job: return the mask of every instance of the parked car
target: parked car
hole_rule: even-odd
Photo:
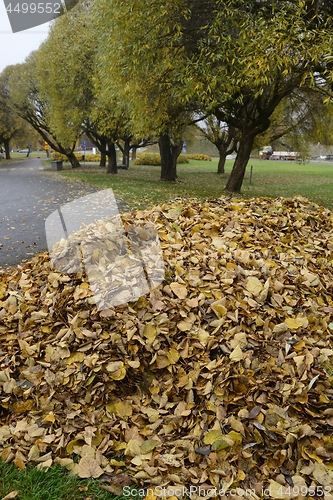
[[[0,152],[0,160],[3,159],[4,159],[4,154]]]
[[[27,149],[22,149],[18,151],[18,153],[22,153],[27,154],[29,153],[29,150]]]

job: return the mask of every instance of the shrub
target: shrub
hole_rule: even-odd
[[[99,154],[88,154],[90,155],[85,155],[85,161],[88,162],[100,162],[101,158],[101,155]],[[81,159],[83,155],[75,155],[79,157],[79,161]]]
[[[84,156],[84,161],[87,162],[100,162],[101,158],[101,154],[88,154],[84,155],[83,153],[74,153],[76,157],[79,161],[82,161],[82,157]],[[65,161],[63,162],[69,161],[66,155],[61,154],[57,152],[52,152],[51,157],[54,160],[61,161]]]
[[[160,166],[161,164],[161,158],[159,153],[150,153],[146,152],[148,153],[138,153],[137,158],[134,162],[135,165],[151,165]],[[186,156],[181,154],[177,159],[177,163],[187,163],[189,162]]]
[[[134,160],[134,164],[137,165],[161,165],[161,159],[159,154],[157,153],[139,153],[137,156],[136,160]]]
[[[209,156],[204,154],[186,154],[185,156],[189,159],[205,161],[210,161],[213,159]]]
[[[177,160],[177,164],[180,163],[178,164],[183,163],[189,163],[189,161],[186,155],[182,154],[180,154]]]
[[[68,161],[68,160],[67,156],[64,155],[57,152],[52,152],[51,157],[53,160],[62,161]]]

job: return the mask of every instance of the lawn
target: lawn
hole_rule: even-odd
[[[100,487],[99,483],[95,480],[82,480],[73,476],[69,476],[67,471],[59,465],[52,466],[47,472],[40,470],[33,466],[29,466],[20,472],[13,464],[6,464],[0,460],[0,499],[13,492],[18,492],[17,496],[8,497],[20,500],[110,500],[116,497]],[[118,497],[119,500],[125,500],[125,497]]]
[[[130,165],[129,171],[119,170],[118,175],[106,174],[104,169],[87,164],[80,169],[63,171],[61,175],[71,178],[75,178],[105,188],[112,188],[115,194],[119,195],[132,209],[142,209],[178,197],[196,197],[201,198],[220,197],[233,164],[232,160],[226,161],[226,173],[222,176],[217,175],[217,158],[210,162],[190,160],[190,164],[182,164],[177,167],[178,175],[177,183],[160,182],[160,167]],[[253,159],[249,162],[244,179],[241,196],[248,198],[261,196],[272,197],[302,195],[315,202],[333,209],[333,165],[328,163],[316,164],[299,164],[294,162],[276,161],[262,161]],[[250,182],[250,166],[253,167],[251,185]]]
[[[11,164],[16,163],[19,161],[25,161],[27,158],[25,153],[12,152],[11,154],[11,158],[10,160],[0,159],[0,170],[2,168],[1,167],[5,167]],[[47,156],[45,151],[33,151],[30,155],[29,159],[34,159],[41,158],[46,160]]]

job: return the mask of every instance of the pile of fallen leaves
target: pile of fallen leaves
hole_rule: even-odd
[[[84,477],[108,477],[111,484],[121,483],[127,475],[140,485],[193,485],[226,490],[236,487],[240,497],[246,488],[254,488],[259,498],[268,486],[272,497],[291,498],[310,487],[329,493],[333,488],[333,322],[333,214],[301,197],[291,199],[211,200],[179,200],[148,210],[122,216],[125,225],[151,221],[157,229],[165,263],[165,280],[156,289],[130,303],[98,311],[84,275],[62,274],[52,269],[46,252],[10,273],[0,275],[0,457],[23,468],[28,461],[47,468],[56,461]]]

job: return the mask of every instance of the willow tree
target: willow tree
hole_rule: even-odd
[[[83,2],[53,22],[48,37],[39,49],[37,54],[38,78],[40,91],[46,96],[49,104],[49,111],[48,118],[52,129],[60,141],[66,141],[76,142],[78,137],[82,132],[87,121],[93,105],[94,96],[93,91],[94,55],[96,42],[91,36],[89,13],[89,3]]]
[[[9,66],[4,69],[0,75],[0,143],[4,144],[6,159],[10,159],[10,143],[13,138],[18,136],[23,131],[24,125],[23,119],[19,117],[16,111],[10,96],[9,87],[9,82],[10,76],[13,70],[13,66]]]
[[[79,166],[79,163],[74,154],[74,150],[76,145],[77,135],[71,134],[70,127],[68,127],[68,135],[65,137],[58,137],[58,130],[53,126],[52,119],[52,110],[50,101],[47,96],[41,89],[38,71],[37,56],[37,50],[29,55],[24,63],[15,65],[9,79],[9,90],[15,109],[19,116],[28,122],[54,150],[67,156],[73,167]]]
[[[97,0],[95,4],[96,25],[100,35],[100,53],[101,69],[108,90],[110,80],[117,83],[119,94],[130,102],[137,121],[148,124],[153,116],[156,129],[168,118],[168,104],[182,110],[204,109],[214,113],[217,118],[240,131],[238,154],[226,186],[227,191],[238,192],[241,188],[247,163],[256,137],[270,126],[270,117],[281,101],[296,89],[306,86],[315,88],[324,79],[331,77],[330,69],[322,54],[330,54],[330,41],[332,34],[332,8],[326,0],[282,0],[252,1],[230,0],[131,0],[125,3],[120,0],[114,0],[111,4],[106,0]]]
[[[125,3],[119,0],[110,3],[105,0],[98,0],[93,7],[94,26],[99,39],[97,63],[99,79],[101,83],[100,90],[105,102],[117,96],[118,101],[124,104],[130,115],[136,137],[157,137],[161,155],[161,179],[171,181],[176,180],[176,160],[181,151],[186,127],[193,121],[193,109],[188,105],[184,105],[181,99],[176,99],[172,86],[172,81],[176,81],[175,69],[183,58],[161,38],[166,34],[161,30],[163,19],[167,20],[166,29],[170,22],[169,16],[171,12],[164,1],[160,4],[150,1],[146,3],[130,1]],[[161,14],[160,22],[155,24],[156,16]]]
[[[211,143],[215,145],[219,153],[219,158],[217,172],[219,174],[225,174],[225,167],[226,157],[232,153],[236,152],[238,148],[238,142],[240,134],[238,130],[235,128],[222,121],[212,114],[203,120],[203,123],[196,125],[201,132]]]

